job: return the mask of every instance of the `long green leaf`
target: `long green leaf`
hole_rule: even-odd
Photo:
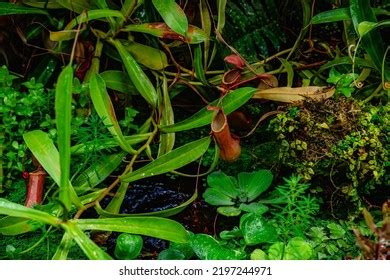
[[[89,259],[94,260],[111,260],[112,258],[98,246],[81,230],[77,223],[79,220],[75,221],[69,221],[65,224],[63,226],[68,234],[69,234],[78,245],[83,251]]]
[[[174,124],[174,113],[172,108],[169,94],[168,89],[168,85],[166,77],[164,76],[160,92],[162,93],[161,103],[160,108],[161,115],[160,122],[161,125],[170,125]],[[175,133],[160,134],[160,143],[158,153],[158,157],[169,152],[173,149],[175,141]]]
[[[165,23],[146,23],[144,24],[134,24],[128,25],[122,29],[122,31],[129,32],[139,32],[148,34],[165,39],[178,40],[183,41],[189,44],[196,44],[204,42],[209,40],[209,36],[201,29],[195,26],[191,25],[189,26],[188,31],[185,36],[179,34],[170,29]]]
[[[166,54],[162,51],[158,49],[145,45],[135,42],[127,42],[122,45],[127,49],[137,62],[152,70],[161,70],[168,66],[168,60]]]
[[[50,138],[48,134],[40,130],[36,130],[28,132],[23,135],[24,140],[27,146],[31,151],[34,156],[50,176],[56,184],[60,185],[60,179],[61,175],[59,155],[58,151],[53,142]]]
[[[55,253],[52,258],[52,260],[66,260],[68,255],[69,251],[73,244],[73,240],[71,236],[68,232],[65,232],[57,249]]]
[[[157,107],[158,96],[156,91],[154,87],[149,79],[135,60],[132,56],[126,49],[119,40],[112,40],[112,42],[116,48],[121,58],[129,76],[138,91],[153,108]]]
[[[87,153],[91,150],[89,148],[93,146],[95,151],[98,151],[111,148],[118,147],[118,143],[119,142],[114,139],[110,138],[111,139],[105,139],[100,142],[101,143],[96,144],[92,141],[75,145],[71,147],[71,153],[77,155],[85,153]],[[126,142],[130,145],[138,144],[147,140],[151,135],[151,133],[146,133],[142,134],[138,134],[129,136],[124,136]]]
[[[212,26],[210,13],[207,5],[206,0],[201,0],[199,4],[200,12],[201,19],[202,29],[209,38],[211,34],[211,32]],[[207,66],[209,56],[210,40],[206,40],[204,43],[204,61],[202,65]]]
[[[135,87],[129,77],[127,73],[117,70],[110,70],[100,73],[101,78],[102,77],[106,84],[107,88],[118,91],[122,93],[130,94],[132,95],[137,93],[137,91]]]
[[[108,205],[105,210],[108,213],[117,214],[120,212],[120,208],[122,204],[126,194],[129,184],[127,183],[122,182],[115,195],[112,199]]]
[[[7,235],[17,235],[32,231],[34,231],[42,227],[43,223],[33,220],[19,217],[7,216],[0,219],[0,234]]]
[[[58,151],[54,145],[53,141],[50,139],[48,134],[44,132],[39,130],[28,132],[23,135],[23,138],[28,148],[30,149],[34,156],[57,185],[60,186],[61,176],[60,161],[60,157]],[[83,207],[73,187],[69,181],[68,181],[70,193],[72,200],[78,207]]]
[[[59,226],[60,222],[62,221],[57,218],[53,216],[52,216],[45,212],[29,208],[26,207],[19,204],[14,203],[2,198],[0,198],[0,214],[2,215],[6,215],[10,216],[23,218],[30,219],[47,224],[55,226]]]
[[[83,12],[84,11],[88,11],[90,8],[91,4],[91,0],[57,0],[56,2],[66,9],[70,10],[79,14]]]
[[[83,23],[90,21],[110,17],[116,17],[123,18],[123,14],[119,11],[113,10],[106,10],[101,9],[97,10],[87,10],[79,15],[66,25],[63,31],[50,32],[50,39],[54,41],[63,41],[70,40],[74,38],[76,34],[76,30],[73,30],[78,24]]]
[[[351,16],[350,9],[348,8],[337,8],[339,9],[335,9],[327,11],[322,12],[313,16],[311,20],[311,24],[320,24],[334,22],[338,21],[351,20]],[[372,8],[373,11],[375,15],[385,15],[389,16],[390,12],[384,9],[376,8]]]
[[[74,187],[78,193],[84,192],[96,186],[108,177],[115,170],[116,170],[122,161],[126,154],[127,153],[123,152],[122,153],[105,156],[101,157],[100,159],[96,161],[89,167],[78,176],[73,182]]]
[[[176,0],[163,0],[165,1],[157,0],[152,0],[154,6],[157,10],[163,19],[166,24],[174,31],[179,34],[185,36],[188,29],[188,21],[185,13],[175,1]]]
[[[333,22],[346,20],[350,20],[351,16],[349,8],[337,8],[339,9],[335,9],[327,11],[322,12],[313,16],[311,20],[311,24],[320,24]]]
[[[55,106],[56,116],[56,122],[58,138],[58,145],[60,160],[60,170],[61,170],[59,198],[64,204],[67,209],[70,209],[71,201],[70,191],[69,187],[71,152],[70,154],[71,137],[72,99],[73,77],[73,69],[71,65],[67,65],[61,72],[58,78],[56,88]]]
[[[363,46],[369,56],[375,65],[377,71],[381,72],[382,68],[382,61],[385,53],[384,44],[382,37],[378,30],[373,30],[367,34],[363,37],[361,39]],[[366,21],[373,22],[377,22],[375,15],[370,5],[370,0],[350,0],[350,12],[355,30],[359,35],[359,23]],[[390,71],[385,71],[384,75],[385,75],[386,80],[390,80]]]
[[[184,166],[194,161],[203,155],[207,150],[209,146],[211,141],[211,137],[205,137],[182,146],[154,160],[154,161],[135,171],[127,174],[120,177],[120,180],[124,182],[131,182],[136,180],[169,172]]]
[[[39,14],[48,15],[48,13],[47,11],[34,8],[17,5],[18,4],[0,2],[0,14],[1,16],[5,15],[22,14]]]
[[[124,150],[130,153],[135,153],[135,151],[126,141],[123,135],[115,114],[115,112],[109,96],[106,90],[106,86],[104,81],[99,74],[94,74],[91,78],[89,85],[90,89],[90,95],[95,109],[101,119],[102,119],[104,124],[108,129],[118,143],[119,146]]]
[[[218,106],[223,108],[225,114],[228,114],[234,111],[243,105],[252,97],[256,90],[255,88],[245,87],[234,90],[223,97],[211,103],[210,102],[210,106]],[[210,110],[206,107],[199,111],[189,118],[173,125],[165,126],[160,127],[161,131],[166,133],[182,131],[191,129],[207,125],[211,123],[214,112]]]
[[[139,234],[163,239],[174,242],[183,243],[188,242],[189,237],[187,232],[181,224],[175,221],[169,219],[157,217],[127,217],[123,218],[114,218],[92,219],[80,219],[75,221],[81,230],[97,230],[106,231],[123,232],[135,234]]]
[[[205,71],[203,66],[202,57],[202,49],[200,45],[198,45],[195,47],[194,56],[194,65],[196,76],[204,85],[208,85],[208,82],[205,75]]]
[[[61,8],[63,7],[59,4],[58,4],[56,0],[23,0],[23,4],[33,7],[38,8],[57,9]]]

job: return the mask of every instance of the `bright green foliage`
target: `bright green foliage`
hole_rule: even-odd
[[[197,234],[192,236],[190,242],[192,248],[199,259],[204,260],[229,260],[244,259],[246,256],[245,252],[239,249],[235,249],[227,246],[225,246],[210,236],[205,234]]]
[[[297,107],[290,107],[287,112],[279,115],[271,123],[271,128],[277,133],[282,147],[280,151],[280,158],[285,165],[291,168],[306,180],[316,177],[332,185],[332,177],[338,178],[341,186],[340,194],[355,201],[359,201],[359,197],[382,185],[389,185],[389,132],[390,122],[389,115],[390,109],[389,105],[375,106],[360,104],[350,99],[341,98],[337,100],[329,100],[325,102],[305,102]],[[319,185],[320,190],[325,185]]]
[[[272,173],[268,170],[263,169],[252,173],[244,172],[238,174],[238,181],[233,177],[227,175],[220,171],[212,173],[208,176],[207,181],[209,188],[204,192],[203,196],[206,202],[212,205],[219,206],[223,206],[218,208],[219,213],[226,216],[238,216],[243,211],[261,214],[267,211],[268,209],[264,204],[253,202],[256,198],[270,187],[273,177]]]
[[[3,185],[9,188],[14,180],[21,179],[21,174],[32,161],[26,157],[26,146],[23,141],[22,134],[30,130],[41,128],[49,131],[52,138],[56,133],[51,115],[53,111],[50,103],[53,97],[53,93],[44,89],[42,84],[36,84],[34,79],[24,83],[19,88],[12,82],[17,77],[10,75],[6,67],[0,68],[0,110],[2,113],[2,118],[3,128],[1,132],[0,138],[2,146],[2,167],[4,173],[0,185],[0,193]]]
[[[319,208],[318,200],[307,193],[310,187],[309,184],[301,182],[302,177],[292,176],[285,180],[285,184],[277,187],[274,193],[275,197],[282,197],[286,205],[273,212],[275,221],[278,226],[278,231],[285,241],[286,240],[291,237],[302,237],[311,224],[315,221],[315,216],[318,212]]]
[[[356,257],[358,254],[358,250],[355,245],[356,241],[351,229],[347,223],[343,222],[338,223],[334,222],[321,221],[316,223],[318,225],[311,227],[307,234],[310,239],[310,243],[314,246],[315,258],[320,260],[327,259],[345,259],[347,256],[352,257]]]

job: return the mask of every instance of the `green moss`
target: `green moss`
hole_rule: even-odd
[[[279,157],[283,165],[288,166],[293,171],[314,184],[321,187],[333,207],[336,199],[343,201],[342,204],[348,201],[356,201],[358,206],[362,196],[368,194],[377,187],[389,185],[390,163],[390,105],[373,106],[360,104],[352,99],[340,98],[317,102],[309,100],[290,108],[284,113],[279,115],[271,122],[269,129],[277,133],[280,144]]]

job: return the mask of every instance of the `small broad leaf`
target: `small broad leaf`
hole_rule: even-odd
[[[243,204],[245,203],[240,204],[239,209],[246,212],[253,213],[260,215],[261,215],[267,212],[269,208],[265,205],[261,203],[258,203],[254,202],[249,204]]]
[[[208,235],[204,234],[196,234],[190,238],[190,243],[193,250],[200,260],[233,260],[244,259],[246,256],[245,252],[226,247],[222,245],[216,240],[212,237]]]
[[[283,242],[275,242],[269,247],[268,252],[268,259],[271,260],[282,260],[283,258],[285,246]]]
[[[231,207],[227,206],[229,207],[218,207],[217,210],[218,213],[225,216],[231,217],[235,216],[239,216],[241,214],[241,210],[235,207],[229,206]]]
[[[252,201],[269,188],[273,180],[273,176],[270,170],[263,169],[258,171],[252,172],[253,173],[243,172],[238,174],[238,180],[240,188],[244,191],[247,197],[249,202]]]
[[[184,12],[177,3],[173,0],[163,0],[165,1],[157,0],[152,0],[154,6],[157,10],[163,19],[166,24],[174,31],[179,34],[185,36],[188,29],[188,21],[186,16]]]
[[[225,205],[234,205],[234,202],[232,201],[232,197],[228,196],[217,189],[215,188],[207,188],[205,192],[203,193],[203,197],[208,204],[216,206]]]
[[[271,224],[266,222],[264,217],[256,214],[250,213],[243,215],[240,220],[240,228],[242,232],[246,245],[256,245],[264,243],[274,243],[277,239],[277,233],[275,228]]]
[[[239,195],[238,185],[237,180],[233,177],[229,176],[219,170],[208,175],[207,180],[209,187],[217,189],[220,192],[228,196],[233,198]]]
[[[250,258],[252,260],[268,260],[268,256],[267,255],[263,250],[259,249],[256,249],[251,253]]]
[[[122,182],[131,182],[136,180],[169,172],[182,167],[196,160],[202,156],[207,150],[209,146],[211,141],[211,137],[205,137],[201,139],[191,142],[180,147],[168,153],[161,156],[150,163],[140,168],[135,171],[119,177]]]
[[[283,259],[286,260],[310,260],[313,256],[313,249],[311,245],[303,239],[299,237],[295,237],[290,240],[285,248],[284,253]]]

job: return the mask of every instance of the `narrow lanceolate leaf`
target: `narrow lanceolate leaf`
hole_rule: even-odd
[[[221,107],[226,115],[234,111],[243,105],[252,97],[256,90],[255,88],[245,87],[234,90],[221,98],[210,103],[210,106],[214,106]],[[187,130],[207,125],[211,123],[213,117],[214,111],[210,110],[206,107],[205,107],[186,120],[180,122],[173,125],[165,126],[160,127],[161,131],[167,133]]]
[[[34,130],[36,131],[31,131],[24,134],[23,138],[27,146],[31,151],[34,156],[54,181],[59,185],[60,183],[61,172],[60,167],[59,153],[52,140],[50,139],[48,134],[40,130]]]
[[[82,250],[85,254],[90,260],[111,260],[112,258],[97,245],[82,231],[74,221],[68,221],[67,223],[63,225],[63,226],[68,234],[77,244]]]
[[[194,65],[196,76],[204,85],[207,85],[208,83],[207,78],[206,80],[205,72],[202,61],[202,49],[200,45],[198,45],[195,47],[194,58]]]
[[[166,24],[175,32],[184,36],[188,29],[188,21],[186,16],[184,12],[177,3],[173,0],[163,0],[165,1],[157,0],[152,0],[153,4],[163,19]]]
[[[161,88],[161,93],[162,95],[160,109],[161,114],[160,123],[162,125],[174,125],[174,113],[171,104],[168,88],[167,80],[164,75],[163,82]],[[158,157],[169,152],[173,149],[175,141],[175,133],[160,134],[160,143],[158,153]]]
[[[91,3],[92,0],[63,0],[57,1],[57,0],[55,1],[63,7],[79,14],[90,9]]]
[[[96,186],[109,176],[115,170],[116,170],[122,161],[126,154],[127,153],[123,152],[122,153],[111,155],[106,156],[102,156],[99,160],[96,161],[89,167],[78,176],[73,182],[74,187],[78,193],[84,192]]]
[[[209,146],[211,141],[211,137],[207,137],[200,139],[182,146],[154,160],[154,161],[135,171],[127,174],[120,177],[120,180],[124,182],[130,182],[135,181],[139,179],[153,176],[169,172],[184,166],[194,161],[202,156],[207,150]]]
[[[166,54],[162,51],[158,49],[145,45],[135,42],[127,42],[122,45],[127,49],[137,62],[148,68],[155,70],[161,70],[168,66],[168,60]]]
[[[80,229],[85,230],[96,230],[120,232],[135,234],[139,234],[158,238],[174,242],[185,243],[189,241],[189,235],[182,225],[175,221],[164,218],[156,217],[127,217],[123,218],[114,218],[92,219],[78,219],[76,222]]]
[[[127,190],[129,186],[129,183],[126,183],[122,182],[115,195],[112,199],[108,205],[105,209],[106,212],[114,214],[118,214],[120,212],[120,208],[122,204],[126,194]]]
[[[311,20],[311,24],[320,24],[333,22],[346,20],[350,20],[351,16],[349,8],[338,8],[340,9],[335,9],[327,11],[322,12],[313,16]]]
[[[56,0],[49,1],[45,0],[23,0],[23,4],[33,7],[37,8],[54,9],[58,9],[63,7],[59,4],[58,4]]]
[[[61,221],[57,218],[48,214],[48,213],[30,208],[28,208],[19,204],[11,202],[5,199],[1,198],[0,199],[0,215],[4,215],[23,218],[34,220],[47,224],[54,225],[52,226],[57,226],[59,225]]]
[[[37,230],[37,229],[42,227],[42,223],[34,220],[23,218],[17,217],[7,216],[0,219],[0,234],[7,235],[17,235]]]
[[[128,74],[124,72],[116,70],[107,70],[107,71],[100,73],[100,75],[103,79],[105,82],[107,88],[121,92],[121,93],[130,94],[132,95],[137,93],[137,91],[135,87],[130,79]]]
[[[72,99],[73,77],[73,69],[70,64],[63,69],[58,78],[56,88],[55,106],[56,116],[56,122],[58,137],[58,145],[60,160],[60,169],[61,173],[59,198],[69,210],[70,209],[71,203],[70,187],[69,183],[70,173],[70,165],[71,155],[70,151],[71,139],[71,122],[72,112],[71,107]]]
[[[48,13],[47,11],[34,8],[17,5],[18,4],[0,2],[0,16],[5,15],[24,14],[41,14],[48,15]]]
[[[201,29],[195,26],[190,25],[186,34],[186,36],[177,33],[171,29],[164,23],[147,23],[143,24],[135,24],[129,25],[123,28],[122,31],[129,32],[139,32],[148,34],[164,39],[177,40],[185,42],[189,44],[196,44],[204,42],[209,39],[209,36]]]
[[[72,246],[74,242],[71,236],[68,232],[65,232],[59,245],[55,253],[52,258],[52,260],[66,260],[70,249]]]
[[[129,76],[134,85],[138,91],[150,105],[154,108],[157,106],[158,96],[156,91],[153,85],[149,79],[138,64],[130,53],[126,49],[119,40],[112,40],[112,42],[116,48],[121,58]]]
[[[30,149],[34,156],[57,185],[60,186],[61,182],[61,177],[60,158],[59,153],[52,140],[50,139],[48,134],[44,132],[39,130],[35,130],[24,134],[23,138],[28,148]],[[79,207],[83,206],[82,205],[77,195],[69,180],[68,183],[68,187],[72,201]]]
[[[98,10],[92,10],[86,11],[82,13],[71,21],[66,26],[63,31],[50,32],[50,39],[54,41],[63,41],[70,40],[74,38],[76,34],[75,30],[71,30],[81,23],[84,23],[90,21],[104,18],[109,17],[115,17],[124,18],[120,11],[112,10],[106,10],[100,9]]]
[[[382,68],[382,63],[385,51],[384,46],[384,42],[379,31],[380,30],[373,30],[361,38],[362,44],[367,53],[371,59],[374,63],[377,71],[381,72]],[[359,23],[366,21],[373,22],[377,22],[376,17],[370,5],[370,0],[350,0],[350,11],[353,24],[356,32],[359,33]],[[390,80],[390,72],[386,68],[384,74],[386,80]]]
[[[71,153],[77,155],[89,152],[91,147],[93,147],[95,151],[98,151],[111,148],[118,147],[118,143],[119,142],[114,139],[110,138],[111,139],[105,139],[101,141],[101,142],[97,144],[92,141],[76,145],[71,147]],[[126,142],[130,145],[138,144],[147,140],[151,135],[151,133],[146,133],[142,134],[138,134],[129,136],[124,136]]]
[[[123,135],[116,117],[114,109],[109,96],[107,92],[105,83],[98,73],[91,78],[89,86],[90,88],[90,95],[95,109],[99,116],[103,121],[104,125],[105,125],[123,150],[131,153],[135,153],[135,151],[126,141]]]
[[[339,9],[335,9],[327,11],[322,12],[313,16],[311,20],[311,24],[320,24],[334,22],[338,21],[351,20],[351,16],[350,9],[348,8],[337,8]],[[373,11],[375,15],[385,15],[389,16],[390,12],[384,9],[378,8],[372,8]]]
[[[210,13],[208,8],[207,1],[205,0],[201,0],[199,5],[201,18],[202,29],[209,38],[211,34],[211,30],[212,26]],[[204,43],[204,65],[207,66],[210,44],[210,40],[206,40]]]
[[[259,99],[270,100],[280,102],[291,103],[305,100],[309,98],[316,100],[321,100],[330,98],[335,92],[335,87],[327,87],[309,86],[307,87],[292,88],[288,87],[280,87],[261,90],[257,90],[253,97],[255,99]]]

